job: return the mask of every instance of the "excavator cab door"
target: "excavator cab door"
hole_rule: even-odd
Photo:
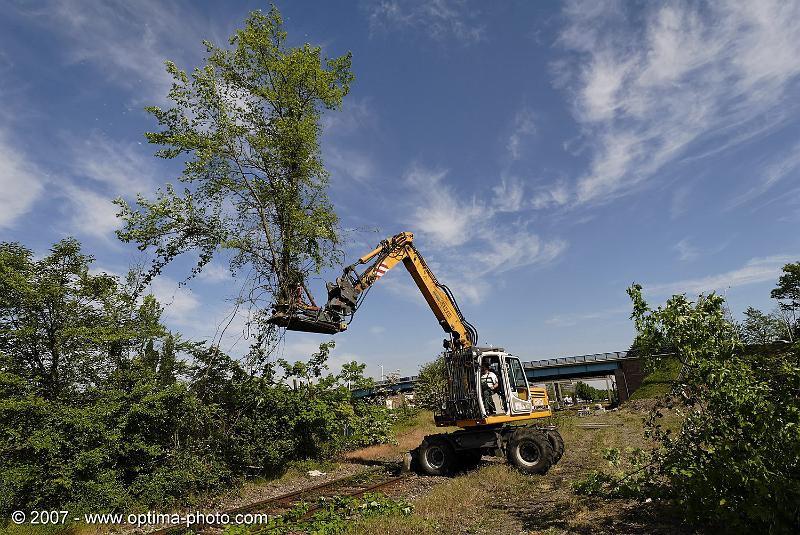
[[[510,389],[510,411],[512,415],[530,414],[532,411],[532,404],[530,390],[524,370],[519,359],[515,357],[507,356],[505,362],[508,381]]]

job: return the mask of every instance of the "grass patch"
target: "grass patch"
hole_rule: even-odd
[[[633,401],[656,398],[667,394],[678,377],[682,366],[680,360],[676,357],[665,357],[658,367],[645,377],[640,387],[628,398]]]

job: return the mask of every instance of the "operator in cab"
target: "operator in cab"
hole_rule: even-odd
[[[494,404],[493,395],[497,390],[499,383],[496,374],[489,369],[488,365],[484,362],[481,366],[481,377],[480,377],[482,397],[486,414],[489,415],[495,414],[496,408]]]

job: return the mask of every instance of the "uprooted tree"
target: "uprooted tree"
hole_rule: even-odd
[[[307,45],[289,48],[280,13],[273,7],[267,15],[255,10],[248,18],[245,26],[230,38],[231,49],[204,42],[208,53],[206,64],[189,75],[170,61],[165,64],[173,79],[170,108],[147,107],[164,130],[145,134],[149,142],[163,147],[156,154],[165,159],[184,158],[185,166],[179,180],[186,185],[181,189],[168,185],[157,192],[155,201],[139,195],[134,207],[122,199],[115,200],[125,225],[117,234],[123,241],[137,243],[140,250],[151,250],[156,254],[151,268],[141,280],[144,286],[168,264],[186,252],[200,256],[190,276],[197,274],[220,252],[228,251],[230,272],[247,275],[241,301],[261,310],[273,302],[296,302],[308,276],[338,261],[339,222],[327,195],[328,175],[321,160],[319,142],[321,113],[339,108],[352,80],[350,53],[334,59],[322,59],[320,48]]]

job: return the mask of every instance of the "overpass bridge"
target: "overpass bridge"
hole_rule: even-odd
[[[597,378],[614,376],[620,402],[627,400],[634,391],[639,388],[644,377],[640,357],[632,352],[623,351],[564,357],[524,362],[522,363],[530,383],[544,383],[568,380]]]
[[[641,384],[644,375],[639,357],[631,352],[619,351],[597,354],[565,357],[523,362],[523,366],[530,383],[543,383],[614,376],[620,401],[625,401]],[[412,392],[419,376],[406,376],[394,381],[377,381],[373,388],[354,390],[353,394],[357,397],[370,397],[378,395],[394,395],[400,393]]]

